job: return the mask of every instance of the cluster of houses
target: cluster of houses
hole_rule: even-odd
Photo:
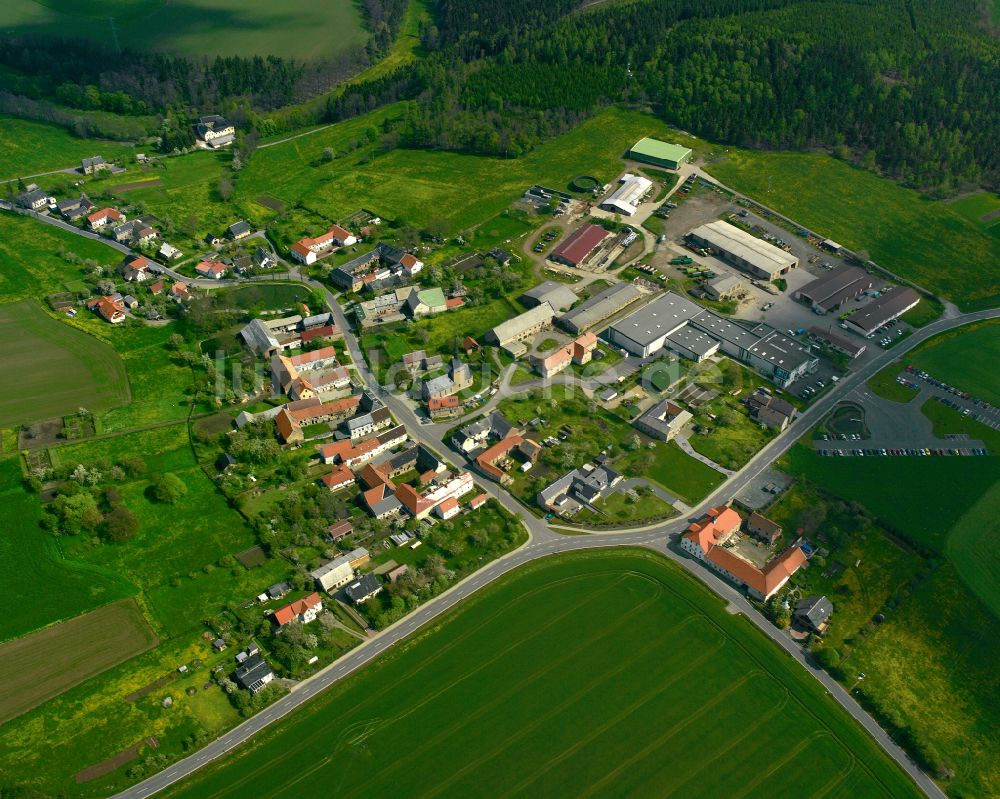
[[[349,231],[337,225],[332,225],[327,231],[317,237],[309,238],[303,238],[291,245],[290,252],[292,258],[302,264],[311,265],[321,258],[333,253],[344,247],[357,243],[358,239]]]
[[[416,256],[401,249],[385,243],[379,243],[370,251],[332,270],[329,275],[330,280],[338,289],[348,292],[358,292],[364,290],[375,292],[412,280],[425,266]]]
[[[148,283],[149,291],[155,296],[166,294],[177,303],[183,303],[191,299],[191,292],[187,284],[182,281],[174,281],[168,285],[167,281],[157,276],[162,272],[159,266],[144,256],[134,254],[125,257],[118,267],[118,273],[129,283]],[[86,308],[110,324],[118,324],[124,321],[129,313],[139,306],[139,300],[131,294],[118,292],[92,298],[86,304]],[[72,306],[67,306],[66,311],[72,313]]]
[[[513,482],[510,472],[515,466],[523,472],[531,469],[541,453],[541,445],[526,436],[523,428],[514,425],[500,412],[495,410],[487,415],[461,428],[452,438],[452,445],[468,455],[481,473],[490,479],[505,486]]]
[[[419,288],[412,286],[404,286],[359,303],[356,307],[355,314],[360,328],[367,328],[402,321],[408,319],[412,320],[458,308],[466,304],[462,297],[446,297],[444,291],[439,287]]]
[[[347,368],[339,365],[336,349],[331,345],[292,356],[275,353],[270,362],[272,385],[276,391],[280,388],[281,392],[296,400],[311,399],[325,392],[341,391],[352,386]]]
[[[316,340],[338,340],[343,338],[343,332],[337,325],[331,313],[327,312],[313,315],[295,315],[267,320],[253,319],[237,334],[249,351],[255,355],[269,358],[284,351],[295,349]]]

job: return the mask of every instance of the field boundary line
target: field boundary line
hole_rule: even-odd
[[[417,757],[502,703],[525,687],[571,660],[580,652],[593,646],[619,630],[619,626],[613,626],[594,638],[584,639],[580,645],[563,651],[559,657],[549,660],[543,668],[534,670],[519,680],[508,685],[504,691],[495,693],[489,701],[479,706],[473,713],[463,716],[455,723],[438,731],[435,735],[424,740],[420,746],[410,750],[403,756],[393,761],[391,765],[379,772],[379,778],[394,772]],[[520,640],[494,657],[482,663],[474,669],[465,673],[457,680],[446,685],[437,691],[426,695],[423,699],[386,723],[392,724],[409,716],[433,700],[487,668],[501,660],[503,656],[538,637],[534,634]],[[659,599],[663,592],[661,588],[656,594],[628,611],[622,619],[632,619]],[[366,783],[341,797],[348,799],[369,788]],[[572,611],[580,610],[579,604]]]
[[[577,702],[583,697],[604,685],[608,679],[621,673],[640,659],[664,644],[666,639],[662,638],[655,640],[612,671],[603,673],[600,678],[591,682],[541,715],[537,716],[532,723],[521,728],[518,733],[505,739],[502,746],[489,752],[468,764],[458,771],[452,774],[448,780],[435,786],[431,791],[423,796],[433,797],[462,777],[472,769],[494,758],[535,730],[541,725]],[[669,687],[714,656],[720,646],[691,661],[683,671],[674,672],[669,679],[641,697],[635,704],[642,704]],[[678,633],[691,622],[697,620],[697,616],[688,616],[675,629]]]
[[[743,785],[741,789],[730,798],[732,799],[741,799],[758,786],[819,739],[825,737],[830,737],[839,745],[840,749],[844,751],[843,745],[837,738],[827,731],[823,730],[818,730],[802,740],[791,749],[786,751],[782,757],[771,762],[770,766],[765,770],[757,773],[753,779]]]
[[[606,773],[604,777],[589,786],[586,792],[579,795],[578,799],[585,799],[599,790],[624,770],[657,749],[722,702],[741,688],[755,676],[766,676],[764,672],[755,670],[746,673],[741,678],[730,683],[725,690],[718,693],[708,702],[701,706],[698,710],[672,725],[662,734],[624,760],[613,770]],[[601,729],[564,753],[539,774],[547,772],[556,763],[561,762],[569,755],[607,730],[609,725],[604,725]],[[627,713],[620,714],[615,720],[616,724],[636,710],[638,705],[629,708]],[[528,784],[536,780],[536,774]]]
[[[703,762],[699,768],[679,782],[671,785],[669,791],[664,795],[664,799],[672,795],[681,787],[694,779],[710,766],[756,732],[760,727],[771,719],[787,705],[790,699],[790,693],[786,687],[778,683],[782,690],[782,697],[781,702],[777,704],[765,714],[759,717],[753,724],[748,726],[742,734],[735,738],[723,749],[715,750],[713,757]]]

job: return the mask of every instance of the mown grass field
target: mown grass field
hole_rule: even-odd
[[[992,457],[821,458],[810,446],[798,444],[788,452],[789,472],[804,477],[849,501],[859,502],[890,526],[920,545],[943,554],[949,532],[959,518],[988,492],[1000,476],[1000,464]]]
[[[37,497],[26,492],[22,486],[21,473],[16,457],[0,460],[0,505],[3,509],[3,533],[0,537],[0,573],[7,600],[16,611],[0,615],[0,641],[5,641],[90,610],[135,593],[135,588],[117,574],[78,561],[65,559],[61,553],[57,541],[38,527],[40,511]]]
[[[273,55],[304,60],[333,56],[365,43],[367,37],[358,7],[347,0],[308,0],[285,6],[254,0],[186,0],[182,3],[159,0],[125,0],[69,2],[65,0],[40,0],[36,2],[0,0],[0,27],[10,32],[68,34],[96,39],[113,47],[112,17],[120,46],[157,50],[189,56],[230,56]]]
[[[454,610],[445,620],[341,683],[222,762],[206,768],[165,795],[173,797],[241,796],[249,787],[273,797],[296,796],[334,784],[343,798],[384,794],[478,796],[488,784],[490,796],[715,796],[792,795],[800,797],[918,796],[916,789],[806,674],[742,620],[726,614],[717,599],[666,561],[643,552],[603,552],[557,558],[528,566]]]
[[[991,321],[958,329],[933,338],[908,354],[905,360],[937,378],[995,405],[1000,405],[1000,371],[996,368],[1000,360],[1000,321]]]
[[[353,147],[364,140],[368,129],[378,128],[385,119],[403,116],[403,104],[396,104],[287,143],[259,150],[239,178],[236,198],[246,206],[262,194],[269,194],[289,206],[299,203],[326,216],[340,217],[364,207],[386,218],[421,225],[439,219],[454,233],[496,216],[534,182],[564,190],[572,179],[585,171],[609,182],[622,171],[621,157],[628,146],[643,135],[667,135],[665,126],[648,115],[614,108],[606,110],[569,133],[540,146],[524,157],[513,159],[492,158],[441,151],[397,149],[371,158],[372,146]],[[323,163],[321,155],[328,146],[338,155],[332,162]]]
[[[0,239],[0,259],[5,266],[0,271],[0,301],[5,302],[28,298],[42,299],[47,293],[67,291],[65,284],[80,280],[85,274],[84,266],[71,264],[59,255],[60,248],[77,255],[82,259],[92,259],[102,266],[112,267],[121,261],[121,254],[106,245],[77,236],[13,213],[0,212],[0,220],[3,226],[3,235]]]
[[[6,344],[0,354],[0,373],[12,378],[0,396],[0,426],[10,426],[73,413],[82,406],[95,413],[128,403],[129,391],[124,365],[117,353],[106,343],[48,315],[37,302],[23,301],[0,305],[0,335]]]
[[[822,154],[751,152],[730,148],[724,157],[707,165],[706,170],[723,182],[786,215],[800,223],[855,250],[866,250],[876,263],[956,302],[966,310],[995,306],[1000,302],[1000,239],[951,204],[923,199],[918,193]]]
[[[867,675],[860,689],[885,711],[894,713],[922,739],[929,741],[956,773],[946,786],[950,796],[989,797],[1000,795],[1000,740],[995,734],[1000,722],[1000,671],[995,667],[1000,657],[1000,620],[967,589],[964,577],[960,577],[947,561],[909,595],[873,636],[856,648],[845,666],[853,674],[863,672]]]
[[[979,192],[950,202],[951,207],[970,221],[988,231],[992,235],[1000,237],[1000,194],[988,192]]]
[[[133,147],[122,143],[78,138],[64,128],[49,124],[0,115],[0,180],[24,177],[54,170],[77,166],[82,159],[95,155],[102,155],[108,160],[120,159],[124,166],[133,159]]]
[[[125,599],[0,646],[0,659],[5,667],[0,678],[0,725],[66,690],[111,667],[156,645],[157,640],[133,599]]]

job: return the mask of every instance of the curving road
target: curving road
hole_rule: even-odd
[[[944,793],[888,736],[839,683],[808,660],[801,647],[763,617],[737,589],[700,564],[676,550],[668,543],[687,526],[683,518],[647,528],[567,537],[553,531],[499,486],[473,475],[480,486],[524,522],[530,538],[522,547],[487,565],[294,688],[291,693],[189,757],[117,795],[114,799],[140,799],[153,795],[223,755],[306,702],[326,688],[369,663],[393,645],[507,573],[531,561],[554,554],[610,546],[648,546],[671,559],[728,602],[731,609],[744,615],[821,683],[829,695],[863,726],[929,798],[945,799]],[[1000,317],[1000,308],[938,320],[864,365],[858,372],[848,375],[815,403],[692,511],[695,515],[716,504],[728,501],[779,457],[839,401],[883,367],[935,334],[976,321]],[[407,402],[382,390],[367,367],[360,348],[334,295],[316,281],[310,284],[324,290],[361,378],[370,389],[378,392],[397,418],[407,425],[413,438],[439,451],[452,451],[443,437],[446,425],[421,425]]]

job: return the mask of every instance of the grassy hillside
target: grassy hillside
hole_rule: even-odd
[[[723,182],[849,248],[867,251],[876,263],[954,301],[966,310],[1000,305],[1000,240],[951,204],[923,199],[918,193],[822,154],[751,152],[732,148],[706,166],[706,170]]]
[[[65,0],[0,0],[0,27],[7,32],[39,32],[65,35],[69,32],[113,45],[116,40],[122,47],[159,50],[189,56],[227,56],[274,55],[304,60],[335,55],[368,40],[358,6],[348,0],[301,0],[293,4],[275,4],[260,0],[184,0],[180,3],[161,0],[82,0],[76,3]]]
[[[132,160],[133,148],[122,143],[78,138],[65,129],[58,126],[0,115],[0,180],[28,176],[48,171],[78,166],[81,159],[96,155],[102,155],[108,160],[120,159],[124,166]]]
[[[647,553],[620,551],[558,557],[528,566],[461,605],[442,621],[333,688],[223,761],[207,767],[165,794],[172,797],[241,796],[249,787],[273,797],[300,795],[333,784],[344,799],[395,792],[401,794],[479,796],[488,784],[490,796],[747,796],[752,795],[905,797],[918,795],[916,788],[798,665],[782,654],[744,620],[725,613],[719,600],[672,564]]]

